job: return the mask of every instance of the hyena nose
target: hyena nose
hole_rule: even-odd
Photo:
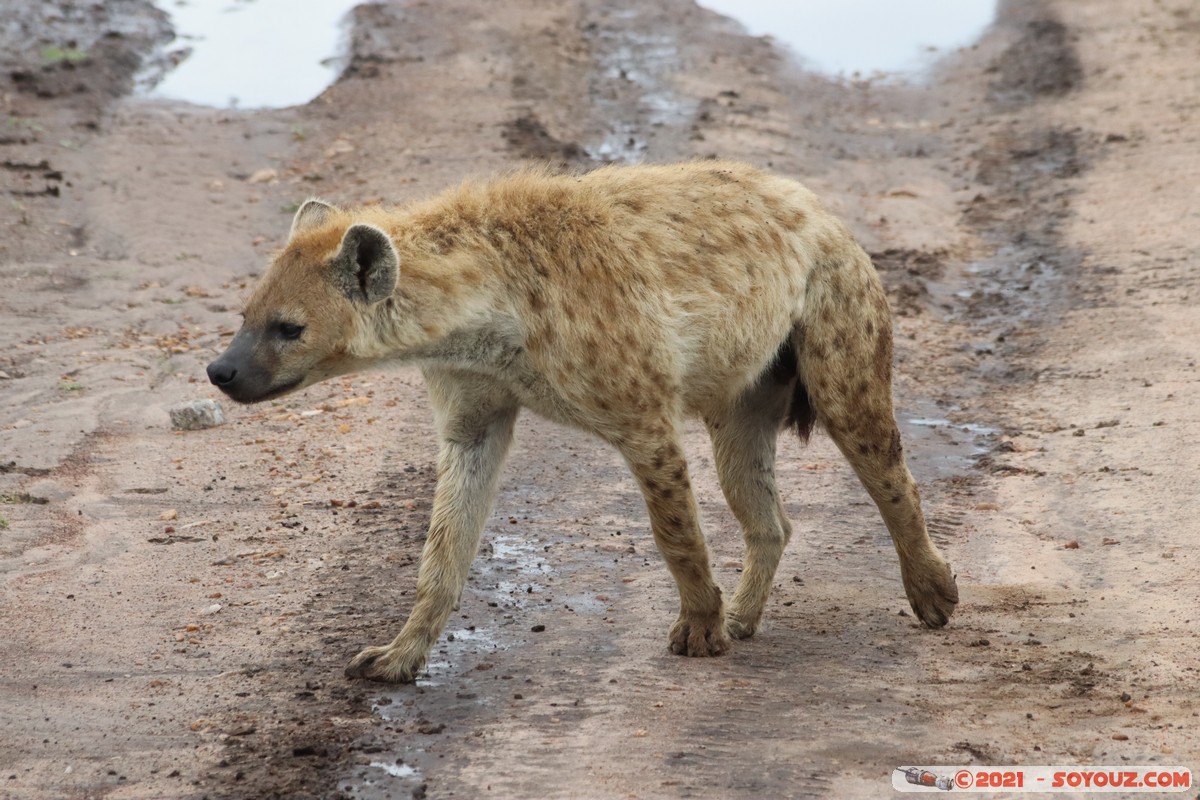
[[[222,364],[220,359],[209,364],[206,369],[210,382],[214,385],[220,387],[227,387],[233,382],[237,375],[237,368],[226,364]]]

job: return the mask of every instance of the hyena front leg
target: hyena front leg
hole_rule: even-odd
[[[387,646],[367,648],[357,655],[345,669],[346,675],[396,683],[412,682],[443,629],[464,588],[471,563],[479,547],[482,530],[494,502],[500,470],[511,442],[518,405],[508,393],[473,376],[430,371],[426,375],[439,432],[438,478],[430,527],[419,567],[416,598],[412,612],[397,637]]]
[[[728,649],[728,640],[725,628],[721,591],[711,573],[708,550],[699,525],[699,512],[690,484],[686,462],[672,426],[665,425],[672,433],[662,436],[632,437],[619,445],[641,487],[648,509],[655,542],[676,582],[680,598],[681,613],[669,632],[669,647],[674,654],[693,656],[719,655]]]
[[[791,536],[792,529],[783,509],[776,482],[775,469],[777,436],[788,407],[792,382],[769,371],[733,405],[723,412],[709,415],[705,420],[713,445],[718,478],[726,500],[742,528],[746,551],[742,577],[726,611],[727,629],[730,635],[739,639],[751,637],[758,627],[782,553]]]

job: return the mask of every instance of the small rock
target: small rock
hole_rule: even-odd
[[[355,146],[344,138],[338,138],[333,142],[331,146],[326,149],[325,154],[325,158],[332,158],[339,155],[355,151]]]
[[[1071,540],[1063,545],[1063,549],[1079,549],[1081,544],[1076,540]]]
[[[222,605],[218,603],[214,603],[206,607],[199,612],[200,615],[210,615],[214,614],[218,612],[222,609]]]
[[[247,183],[253,184],[268,183],[277,180],[278,176],[278,172],[274,169],[268,168],[264,168],[256,171],[247,179]]]
[[[536,624],[531,627],[530,631],[535,632],[543,632],[546,630],[546,626],[543,624]]]
[[[176,509],[169,509],[160,513],[160,520],[167,521],[176,520],[178,517],[178,513]]]
[[[221,407],[216,401],[208,399],[177,404],[168,410],[173,428],[180,430],[198,430],[215,427],[224,423],[225,419]]]

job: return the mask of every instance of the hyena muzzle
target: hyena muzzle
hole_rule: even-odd
[[[670,166],[610,167],[579,176],[529,170],[457,188],[407,207],[342,209],[312,199],[297,211],[288,240],[246,302],[243,327],[207,371],[212,382],[235,401],[253,403],[283,395],[332,376],[398,363],[417,363],[425,375],[439,439],[438,481],[411,614],[392,643],[363,650],[346,668],[347,675],[396,682],[413,681],[461,594],[496,493],[498,478],[520,407],[586,430],[618,448],[644,494],[654,539],[678,586],[681,611],[668,636],[673,653],[714,656],[758,628],[776,569],[791,531],[774,478],[777,434],[790,426],[804,438],[816,424],[831,436],[876,504],[895,544],[906,594],[917,616],[930,627],[944,626],[959,599],[953,574],[928,535],[917,488],[905,462],[891,403],[892,335],[888,304],[870,259],[845,228],[800,184],[735,163],[701,162]],[[685,418],[702,418],[712,439],[720,486],[745,534],[745,569],[728,604],[714,580],[680,441]]]

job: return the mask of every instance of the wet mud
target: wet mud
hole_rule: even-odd
[[[342,79],[305,107],[254,112],[205,109],[134,97],[129,90],[170,37],[163,16],[144,3],[22,5],[4,35],[0,165],[0,641],[12,656],[0,674],[0,798],[748,797],[877,796],[902,764],[1197,764],[1195,602],[1189,520],[1195,517],[1195,340],[1196,246],[1190,199],[1200,162],[1190,138],[1198,13],[1186,3],[1006,1],[981,41],[941,62],[924,84],[831,79],[805,71],[777,46],[692,3],[514,3],[499,17],[472,0],[358,7]],[[409,612],[435,484],[433,428],[419,374],[408,369],[335,380],[264,407],[227,409],[228,423],[203,432],[172,432],[165,409],[179,400],[215,397],[202,367],[232,336],[239,304],[305,196],[348,202],[407,201],[461,180],[537,160],[584,170],[606,162],[739,157],[805,181],[843,216],[872,255],[895,311],[897,415],[934,538],[955,567],[963,602],[946,630],[921,629],[904,600],[891,543],[875,509],[829,440],[780,440],[779,483],[796,532],[779,570],[763,630],[719,659],[678,659],[665,648],[677,597],[650,539],[643,502],[619,457],[588,438],[525,415],[461,605],[415,686],[391,687],[345,680],[341,669],[361,647],[390,641]],[[704,431],[692,427],[684,441],[718,580],[729,591],[742,568],[740,533],[721,496]]]

